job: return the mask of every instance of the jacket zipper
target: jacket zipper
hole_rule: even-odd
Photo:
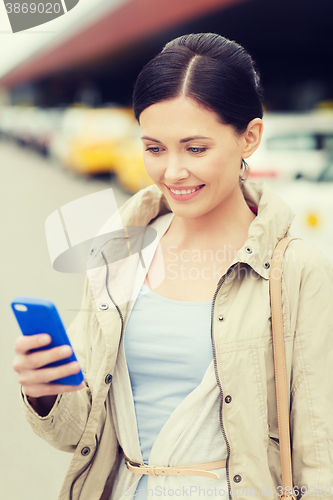
[[[219,282],[216,290],[213,297],[211,317],[211,336],[213,351],[214,368],[218,386],[219,386],[221,397],[221,401],[220,408],[219,412],[220,424],[227,448],[226,473],[227,482],[228,486],[228,495],[231,500],[231,488],[229,472],[228,466],[229,462],[230,450],[230,446],[226,436],[222,418],[223,393],[222,386],[218,375],[215,346],[213,332],[213,321],[214,309],[216,297],[219,291],[226,280],[230,274],[234,267],[235,266],[231,266],[228,270],[226,274],[221,278]]]
[[[70,488],[69,500],[73,500],[73,492],[75,485],[78,480],[86,471],[86,470],[92,466],[98,450],[99,445],[99,441],[98,440],[97,435],[95,435],[96,442],[96,446],[95,451],[91,459],[81,472],[79,473],[73,481]],[[87,475],[81,487],[78,498],[80,497],[83,487],[87,478],[88,474]]]
[[[226,473],[227,482],[228,486],[228,495],[231,500],[231,488],[229,472],[228,466],[230,453],[230,446],[228,441],[226,435],[222,419],[223,392],[221,383],[218,375],[217,366],[215,346],[213,338],[213,315],[215,302],[217,294],[235,266],[235,265],[230,267],[225,275],[221,279],[218,285],[213,297],[211,317],[211,337],[213,349],[214,368],[217,381],[220,390],[221,398],[221,402],[219,414],[220,420],[220,424],[227,448]],[[119,350],[124,328],[124,320],[120,309],[113,299],[110,293],[108,285],[109,269],[107,260],[102,251],[101,254],[105,262],[107,269],[106,282],[106,286],[107,292],[112,302],[115,306],[120,316],[122,324],[120,340],[118,346],[118,350]]]
[[[221,279],[218,285],[213,297],[211,317],[211,337],[213,350],[214,368],[217,381],[220,390],[221,398],[221,402],[219,414],[220,420],[220,424],[225,441],[227,446],[227,450],[228,454],[226,464],[226,475],[228,487],[228,494],[231,499],[231,489],[228,465],[230,453],[230,446],[226,436],[222,419],[223,392],[217,369],[216,353],[215,346],[213,338],[213,316],[216,297],[223,284],[235,266],[231,266],[228,271]],[[109,290],[108,282],[109,274],[109,269],[107,260],[102,251],[101,254],[106,265],[107,272],[106,273],[106,286],[107,292],[112,302],[116,308],[119,314],[121,321],[121,331],[120,340],[118,346],[118,352],[119,350],[124,328],[124,319],[121,311],[118,305],[114,301]],[[74,486],[76,482],[87,469],[93,462],[97,451],[98,445],[97,437],[96,435],[97,446],[94,455],[91,460],[83,470],[74,480],[71,486],[70,493],[70,500],[72,500],[72,495]]]
[[[115,302],[113,299],[109,290],[108,281],[109,283],[109,267],[108,262],[103,252],[101,252],[101,254],[106,265],[106,289],[109,297],[112,302],[116,308],[119,314],[121,321],[121,333],[119,342],[118,347],[118,353],[120,346],[124,329],[124,319],[121,311],[119,307]]]
[[[106,265],[106,287],[108,295],[109,295],[110,299],[116,308],[119,314],[121,321],[121,333],[120,340],[118,346],[118,352],[119,350],[120,344],[123,333],[124,327],[124,319],[121,311],[119,307],[114,301],[110,293],[108,285],[109,277],[109,269],[107,260],[102,251],[101,254]],[[76,482],[87,469],[92,466],[98,447],[99,442],[98,441],[97,437],[96,435],[96,440],[97,444],[95,452],[91,460],[81,472],[73,481],[71,485],[69,500],[73,500],[73,490]],[[84,481],[78,498],[80,497],[85,481]]]

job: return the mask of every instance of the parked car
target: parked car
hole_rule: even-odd
[[[60,129],[53,139],[50,148],[51,155],[63,164],[66,168],[71,169],[77,172],[87,174],[93,174],[101,172],[110,172],[115,170],[116,154],[115,148],[118,142],[129,136],[133,135],[133,129],[137,129],[138,126],[134,118],[133,111],[128,108],[102,108],[96,109],[90,108],[69,108],[64,113],[62,124]]]
[[[333,153],[327,165],[322,170],[314,182],[304,178],[288,182],[284,181],[266,181],[272,188],[294,211],[296,215],[291,228],[291,232],[293,236],[298,236],[311,243],[321,250],[326,257],[333,263],[333,220],[332,216],[333,210]]]
[[[293,114],[281,113],[265,113],[264,118],[264,131],[261,144],[257,151],[249,158],[248,162],[251,169],[250,177],[258,179],[276,179],[289,180],[301,177],[305,177],[314,181],[327,164],[333,149],[333,112],[325,112],[313,112]]]
[[[16,106],[15,116],[15,120],[12,127],[11,132],[12,137],[19,145],[24,146],[28,146],[32,145],[32,130],[35,119],[38,112],[38,108],[34,106]]]
[[[54,135],[60,130],[63,118],[64,108],[36,108],[35,115],[30,127],[30,143],[33,148],[39,152],[45,155],[49,153],[49,148]]]
[[[143,158],[143,146],[140,138],[141,134],[139,128],[134,130],[132,135],[127,137],[118,143],[115,148],[115,172],[118,180],[123,189],[130,193],[134,193],[154,183],[147,174],[144,167]]]
[[[2,106],[0,109],[0,129],[2,136],[7,138],[15,140],[20,141],[20,130],[22,123],[22,121],[26,121],[26,116],[30,114],[31,110],[31,106]]]
[[[13,124],[14,118],[11,106],[4,105],[0,107],[0,132],[1,138],[9,138],[10,135],[9,132],[12,122]]]

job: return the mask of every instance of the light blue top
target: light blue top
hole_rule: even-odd
[[[213,357],[211,338],[211,313],[212,301],[198,302],[187,302],[172,300],[161,296],[143,285],[127,323],[124,336],[125,355],[131,382],[141,450],[144,462],[148,463],[150,451],[160,431],[172,413],[188,394],[199,385]],[[136,498],[147,499],[147,486],[148,476],[144,475],[140,480],[136,492]]]

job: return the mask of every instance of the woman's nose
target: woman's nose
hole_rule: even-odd
[[[188,171],[182,163],[180,158],[179,157],[175,155],[176,156],[170,156],[167,162],[164,174],[165,179],[169,181],[174,180],[172,181],[183,179],[189,177],[189,173]]]

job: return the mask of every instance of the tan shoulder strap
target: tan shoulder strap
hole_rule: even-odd
[[[271,306],[272,328],[275,380],[278,422],[280,453],[283,493],[280,499],[291,498],[295,498],[293,494],[293,486],[289,422],[289,391],[287,387],[285,353],[283,323],[282,298],[281,290],[282,264],[284,254],[287,247],[291,241],[299,238],[286,237],[279,241],[274,251],[272,258],[270,272],[270,294]]]

